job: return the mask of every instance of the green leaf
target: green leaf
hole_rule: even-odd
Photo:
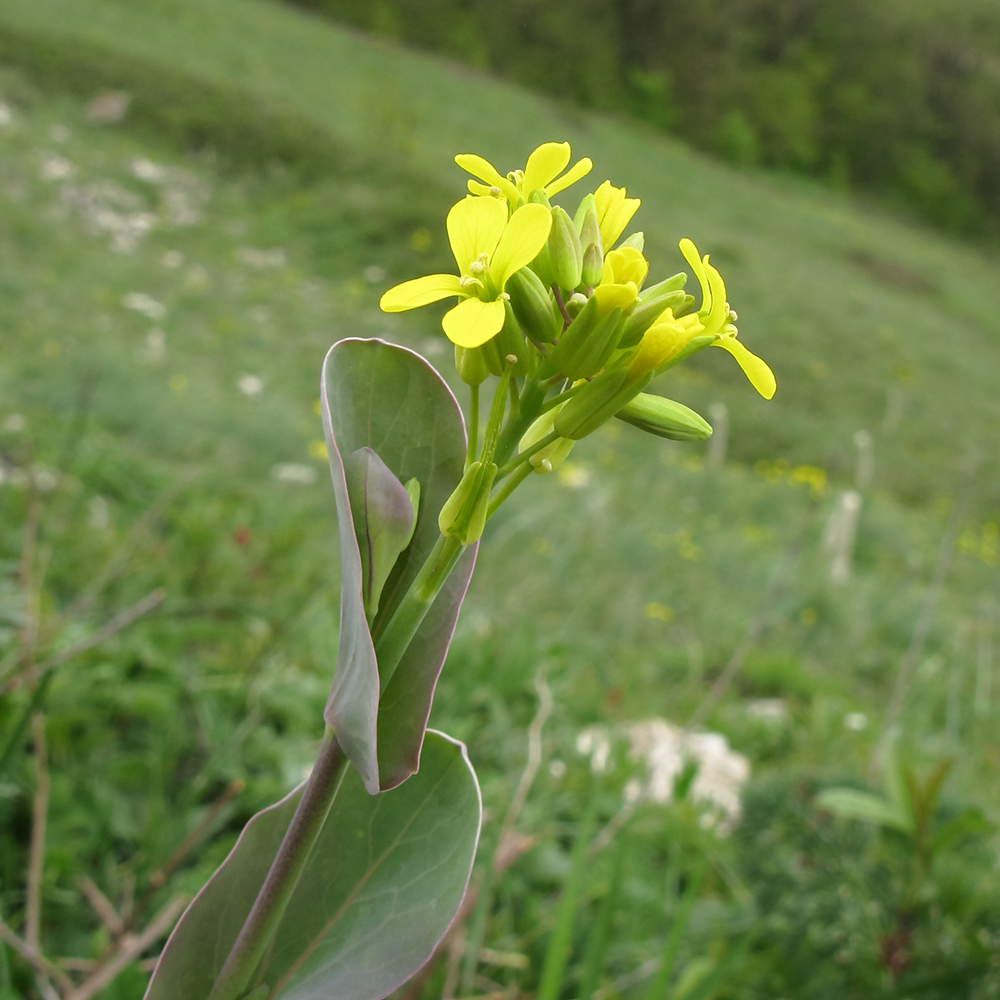
[[[823,791],[815,799],[817,807],[844,817],[866,820],[909,833],[913,832],[911,819],[888,801],[869,792],[848,788],[835,788]]]
[[[410,493],[372,449],[366,447],[353,452],[344,461],[344,470],[355,533],[361,559],[363,598],[367,618],[370,622],[375,616],[383,587],[397,559],[409,543],[415,530],[416,508]]]
[[[401,788],[375,796],[368,795],[357,773],[350,769],[251,991],[267,983],[267,1000],[379,1000],[404,982],[425,963],[452,922],[465,892],[478,839],[482,807],[478,785],[462,745],[432,730],[427,735],[419,773]],[[270,867],[298,801],[302,786],[283,800],[251,818],[230,855],[203,888],[174,929],[153,976],[144,1000],[203,1000],[229,952]]]
[[[321,405],[338,516],[342,574],[340,636],[337,665],[324,718],[336,729],[339,742],[372,793],[396,786],[416,770],[434,690],[474,565],[475,545],[464,552],[381,695],[374,641],[413,580],[439,536],[437,513],[462,479],[466,447],[464,420],[455,398],[437,372],[414,352],[377,340],[341,340],[330,349],[323,366]],[[343,457],[369,448],[400,484],[418,480],[421,498],[412,540],[390,569],[371,628],[365,615],[364,578]]]

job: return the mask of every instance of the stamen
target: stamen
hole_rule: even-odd
[[[460,286],[464,288],[475,286],[480,288],[484,287],[483,282],[477,278],[470,275],[463,275],[460,279]]]

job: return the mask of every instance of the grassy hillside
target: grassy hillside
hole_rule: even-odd
[[[703,722],[725,733],[760,775],[743,840],[716,843],[692,951],[724,945],[756,920],[772,929],[753,946],[764,956],[726,996],[790,995],[788,984],[758,974],[790,925],[819,919],[830,935],[803,945],[789,969],[840,969],[798,996],[814,999],[881,982],[880,934],[892,931],[891,891],[906,878],[893,843],[817,824],[803,782],[863,779],[896,673],[923,615],[928,635],[916,651],[902,724],[914,757],[954,755],[953,802],[986,800],[1000,756],[991,688],[997,566],[997,261],[979,251],[796,180],[736,173],[632,123],[585,115],[451,65],[250,0],[6,1],[0,12],[0,381],[0,683],[6,682],[27,607],[41,615],[38,660],[72,644],[160,586],[167,595],[155,613],[56,671],[43,699],[53,779],[44,896],[47,946],[54,955],[99,956],[104,941],[76,886],[82,871],[118,901],[133,880],[142,888],[233,779],[248,788],[219,816],[205,850],[184,862],[169,891],[196,889],[251,814],[293,783],[308,762],[335,650],[336,564],[332,504],[318,447],[317,376],[324,350],[342,335],[386,336],[419,348],[446,372],[452,362],[433,309],[393,318],[377,311],[378,295],[393,281],[450,267],[442,217],[465,183],[452,154],[476,150],[507,169],[544,139],[566,138],[605,175],[641,197],[647,254],[660,274],[680,269],[677,239],[689,234],[725,274],[745,342],[773,365],[780,386],[773,402],[760,401],[722,351],[703,352],[659,388],[702,409],[724,400],[731,426],[728,462],[709,468],[704,446],[671,446],[616,427],[578,447],[564,475],[529,484],[489,533],[435,711],[437,724],[469,742],[494,816],[502,816],[517,778],[540,665],[556,697],[544,757],[558,766],[540,776],[523,823],[543,844],[514,868],[486,925],[487,944],[528,958],[491,976],[532,990],[590,772],[573,747],[581,726],[658,714],[683,724],[704,705]],[[0,773],[0,910],[14,924],[20,916],[35,770],[26,737]],[[995,879],[971,848],[922,928],[926,961],[945,963],[937,944],[987,934]],[[851,582],[833,586],[821,538],[841,488],[854,486],[859,429],[874,439],[874,481],[865,487]],[[638,967],[663,948],[662,898],[636,873],[628,883],[609,977]],[[847,853],[801,877],[811,888],[768,903],[768,858],[802,855],[791,829]],[[635,857],[666,880],[663,814],[640,816]],[[987,945],[949,951],[954,983],[986,982]],[[88,102],[110,86],[133,96],[121,123],[95,122]],[[711,706],[704,699],[751,625],[756,633],[734,682]],[[30,705],[24,685],[0,699],[0,732],[10,733]],[[621,759],[602,787],[602,813],[612,809],[631,765]],[[780,697],[785,715],[775,727],[753,714],[753,702]],[[110,998],[140,996],[143,973],[135,966]],[[946,570],[946,585],[928,615],[927,584]],[[950,996],[901,981],[899,996]],[[669,836],[700,838],[680,820]],[[0,983],[28,990],[21,970]]]

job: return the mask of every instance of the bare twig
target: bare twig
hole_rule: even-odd
[[[40,942],[41,912],[41,891],[43,875],[48,803],[50,786],[45,735],[44,716],[39,712],[32,716],[32,728],[36,767],[36,783],[33,805],[27,884],[25,928],[25,940],[28,946],[38,951]]]
[[[144,951],[168,932],[185,907],[188,900],[183,896],[177,896],[168,903],[139,935],[127,935],[121,939],[119,949],[79,987],[69,992],[64,1000],[88,1000],[98,994]]]
[[[534,678],[534,684],[539,700],[538,708],[528,730],[528,750],[526,763],[502,825],[498,841],[498,845],[502,848],[505,840],[509,838],[512,830],[523,809],[532,785],[539,771],[542,760],[542,733],[553,707],[553,699],[551,690],[545,678],[544,670],[540,668]]]
[[[134,605],[115,616],[89,636],[33,666],[7,681],[0,689],[0,697],[22,684],[36,682],[46,673],[83,652],[99,645],[157,606],[164,599],[165,591],[161,588],[153,591]]]
[[[8,945],[37,972],[47,977],[57,984],[64,993],[69,993],[75,988],[71,979],[60,969],[40,952],[38,948],[29,944],[10,929],[0,917],[0,939]]]
[[[122,934],[125,928],[124,922],[114,906],[89,877],[82,877],[76,882],[92,908],[99,917],[111,936],[115,938]]]
[[[127,930],[135,925],[141,918],[156,892],[165,885],[168,879],[202,841],[208,836],[222,811],[243,789],[244,781],[235,778],[227,787],[223,793],[209,808],[201,819],[182,841],[164,865],[150,876],[148,888],[135,906],[125,918],[123,929]]]

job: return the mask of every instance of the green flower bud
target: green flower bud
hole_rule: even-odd
[[[573,290],[580,284],[582,276],[582,249],[579,235],[571,219],[562,207],[557,206],[552,209],[552,225],[547,244],[553,276],[553,284],[568,290]]]
[[[537,365],[539,356],[536,350],[527,343],[510,301],[505,301],[505,322],[499,334],[494,338],[503,368],[511,367],[512,377],[522,377],[531,373]],[[517,359],[512,363],[511,358]]]
[[[584,285],[591,288],[599,284],[603,276],[604,260],[599,244],[589,243],[584,251],[582,269],[582,281]]]
[[[507,279],[505,289],[510,297],[510,304],[518,321],[526,334],[535,342],[548,343],[555,339],[562,329],[563,321],[556,307],[552,294],[535,272],[528,268],[523,268]]]
[[[559,438],[531,456],[528,461],[537,474],[548,474],[560,466],[568,456],[575,442],[566,438]],[[518,446],[518,453],[522,453],[554,431],[555,419],[561,407],[556,407],[537,418],[524,434]]]
[[[614,415],[644,389],[652,378],[648,375],[630,384],[624,368],[604,373],[587,384],[564,404],[556,416],[553,429],[563,437],[577,441],[590,434]]]
[[[589,194],[582,199],[573,222],[580,236],[581,246],[586,247],[591,244],[596,245],[602,257],[604,252],[603,244],[601,239],[598,215],[594,194]]]
[[[648,433],[673,440],[686,441],[706,439],[712,435],[712,427],[697,413],[683,404],[667,398],[642,392],[615,413],[616,417]]]
[[[614,308],[603,319],[598,319],[598,301],[592,296],[579,314],[568,327],[550,355],[547,363],[553,371],[572,379],[591,377],[602,369],[617,347],[621,334],[622,309]]]
[[[564,304],[565,310],[572,319],[579,315],[582,310],[586,307],[589,298],[584,294],[576,291]]]
[[[457,538],[462,545],[471,544],[481,537],[487,518],[491,489],[497,473],[497,464],[477,461],[469,466],[455,490],[442,507],[438,520],[440,533]]]
[[[644,249],[644,235],[641,230],[632,234],[624,240],[620,242],[618,248],[631,247],[642,253]]]
[[[668,308],[672,308],[676,316],[688,297],[682,289],[662,295],[650,297],[645,295],[638,301],[626,319],[619,347],[626,348],[632,347],[639,343],[645,333],[664,312]]]
[[[490,373],[484,360],[482,347],[467,349],[455,346],[455,365],[461,379],[468,385],[478,385],[485,381]]]

